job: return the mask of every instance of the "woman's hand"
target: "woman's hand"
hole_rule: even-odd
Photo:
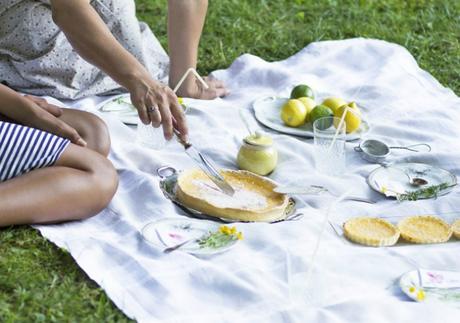
[[[179,103],[177,97],[169,87],[158,82],[149,77],[135,80],[128,88],[131,95],[131,100],[133,104],[137,109],[141,120],[144,124],[151,124],[155,127],[162,125],[165,138],[169,141],[173,136],[173,128],[177,129],[180,133],[182,139],[186,141],[188,132],[186,121],[183,109]]]
[[[25,106],[25,112],[26,116],[21,120],[17,120],[27,126],[49,132],[61,137],[69,139],[73,143],[85,147],[87,144],[76,130],[58,118],[58,117],[62,115],[62,109],[55,105],[49,104],[45,99],[28,95],[25,95],[24,98],[27,102]]]
[[[228,89],[225,86],[223,82],[210,76],[209,76],[202,78],[208,86],[206,89],[203,84],[196,78],[192,81],[188,82],[184,82],[182,86],[178,90],[178,95],[180,96],[198,99],[210,100],[214,99],[218,97],[224,97],[230,93]],[[191,78],[193,77],[189,76]]]

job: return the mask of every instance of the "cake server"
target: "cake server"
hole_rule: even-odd
[[[179,143],[181,143],[185,149],[185,153],[192,159],[196,162],[196,163],[204,172],[217,186],[222,192],[228,195],[233,196],[235,192],[231,186],[224,178],[216,169],[211,161],[202,153],[197,149],[189,142],[187,142],[181,139],[180,134],[175,128],[174,131],[178,139]]]
[[[316,185],[311,185],[309,186],[279,186],[274,188],[273,191],[279,193],[283,194],[304,195],[319,195],[323,193],[327,192],[332,195],[333,195],[328,189],[322,186]],[[349,200],[367,203],[371,204],[375,204],[376,202],[372,200],[363,197],[351,196],[346,196],[343,200]]]

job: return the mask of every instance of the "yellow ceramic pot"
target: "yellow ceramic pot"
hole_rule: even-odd
[[[276,167],[278,159],[278,154],[273,145],[273,139],[266,135],[257,132],[243,139],[243,143],[238,153],[237,162],[240,169],[249,171],[261,175],[266,175],[273,171]]]

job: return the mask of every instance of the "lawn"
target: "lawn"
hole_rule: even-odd
[[[359,37],[379,38],[403,45],[413,54],[422,68],[428,71],[446,86],[460,94],[460,3],[455,0],[436,1],[420,0],[353,1],[277,0],[266,1],[240,0],[218,0],[210,3],[207,21],[201,43],[199,71],[204,74],[219,68],[226,68],[235,58],[244,53],[250,53],[268,60],[280,60],[288,57],[313,41]],[[121,322],[129,320],[112,303],[100,288],[81,271],[69,254],[43,239],[36,231],[26,227],[0,229],[0,322],[75,321],[93,322],[112,321]],[[164,46],[166,46],[166,0],[136,0],[139,19],[147,21]]]

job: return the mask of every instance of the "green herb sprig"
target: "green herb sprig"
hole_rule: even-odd
[[[411,192],[400,193],[396,194],[396,197],[398,201],[415,201],[421,199],[433,198],[437,198],[438,197],[440,192],[444,190],[455,186],[456,184],[452,185],[449,183],[442,183],[438,185],[427,186],[429,187],[419,189]]]
[[[198,245],[199,243],[200,248],[206,248],[217,249],[225,246],[233,241],[238,240],[242,240],[243,238],[242,233],[237,231],[235,227],[230,228],[227,226],[223,225],[218,230],[214,232],[210,232],[202,238],[198,240]]]

